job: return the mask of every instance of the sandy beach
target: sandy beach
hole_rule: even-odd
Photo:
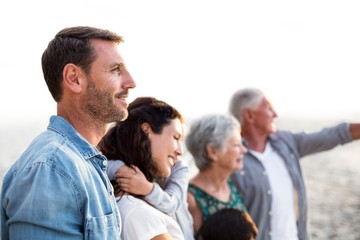
[[[350,143],[350,145],[339,147],[337,149],[307,157],[302,160],[303,171],[308,189],[308,197],[310,205],[310,223],[313,239],[356,240],[360,239],[360,166],[359,168],[360,147],[360,143]]]
[[[308,198],[310,206],[310,221],[312,236],[314,240],[360,240],[360,142],[355,142],[347,145],[338,147],[332,150],[306,157],[302,161],[303,170],[308,192]],[[4,174],[10,166],[20,155],[35,136],[46,127],[46,124],[33,124],[29,123],[21,126],[14,125],[0,126],[0,144],[1,148],[0,155],[0,183]],[[318,127],[337,123],[332,121],[324,122],[308,122],[299,124],[293,121],[289,122],[284,121],[278,123],[279,128],[298,130],[301,129],[317,129]],[[195,167],[189,162],[192,172],[196,171]]]
[[[312,236],[314,240],[323,240],[327,239],[340,240],[360,240],[360,229],[359,225],[360,221],[360,141],[356,141],[343,146],[339,146],[332,150],[308,156],[302,159],[303,172],[307,187],[308,199],[310,207],[310,224]],[[283,122],[279,122],[278,126],[283,128],[296,130],[305,129],[309,131],[319,129],[324,126],[330,126],[340,121],[316,121],[310,122],[304,121],[286,120]]]

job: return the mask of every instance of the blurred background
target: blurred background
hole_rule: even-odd
[[[226,113],[230,95],[241,87],[257,87],[263,89],[271,100],[279,116],[278,128],[310,131],[345,120],[360,122],[359,92],[360,67],[360,1],[311,0],[295,1],[261,1],[201,0],[197,1],[141,0],[137,1],[113,0],[65,0],[56,2],[41,0],[28,1],[24,0],[12,1],[0,1],[0,25],[1,29],[0,60],[1,85],[0,92],[0,180],[9,167],[20,155],[35,136],[46,128],[50,115],[56,114],[56,106],[48,91],[42,75],[40,59],[43,51],[56,33],[64,27],[86,25],[110,29],[124,36],[125,42],[120,47],[127,66],[138,86],[130,93],[130,100],[138,96],[150,95],[166,101],[180,110],[190,120],[208,113]],[[311,210],[310,214],[314,239],[360,239],[360,231],[358,227],[360,212],[360,147],[359,143],[352,143],[346,146],[305,158],[302,163],[308,187]],[[187,154],[185,158],[194,172],[196,170]]]

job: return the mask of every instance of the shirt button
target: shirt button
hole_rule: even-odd
[[[271,230],[268,234],[270,237],[272,234]]]
[[[107,160],[105,160],[102,162],[103,166],[107,166]]]
[[[107,223],[108,221],[107,217],[104,217],[104,223]]]
[[[240,173],[241,175],[245,175],[245,171],[243,170],[241,170]]]
[[[266,170],[265,172],[264,170],[263,175],[265,175],[266,177],[267,173]]]
[[[272,194],[271,190],[269,190],[267,191],[268,195],[271,195]]]
[[[270,217],[272,215],[272,211],[269,211],[268,214]]]

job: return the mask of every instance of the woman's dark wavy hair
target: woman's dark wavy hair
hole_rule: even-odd
[[[155,180],[156,166],[152,160],[151,143],[146,133],[142,130],[141,125],[144,123],[148,123],[154,133],[161,134],[164,127],[169,124],[171,120],[178,119],[183,123],[184,121],[183,116],[174,108],[165,102],[152,97],[139,97],[129,104],[128,110],[129,114],[127,119],[117,123],[107,132],[98,145],[100,150],[109,160],[121,160],[128,166],[135,165],[143,172],[147,180],[151,182]]]

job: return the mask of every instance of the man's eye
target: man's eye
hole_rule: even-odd
[[[114,68],[112,71],[118,72],[120,74],[121,73],[121,69],[119,65],[118,67]]]

